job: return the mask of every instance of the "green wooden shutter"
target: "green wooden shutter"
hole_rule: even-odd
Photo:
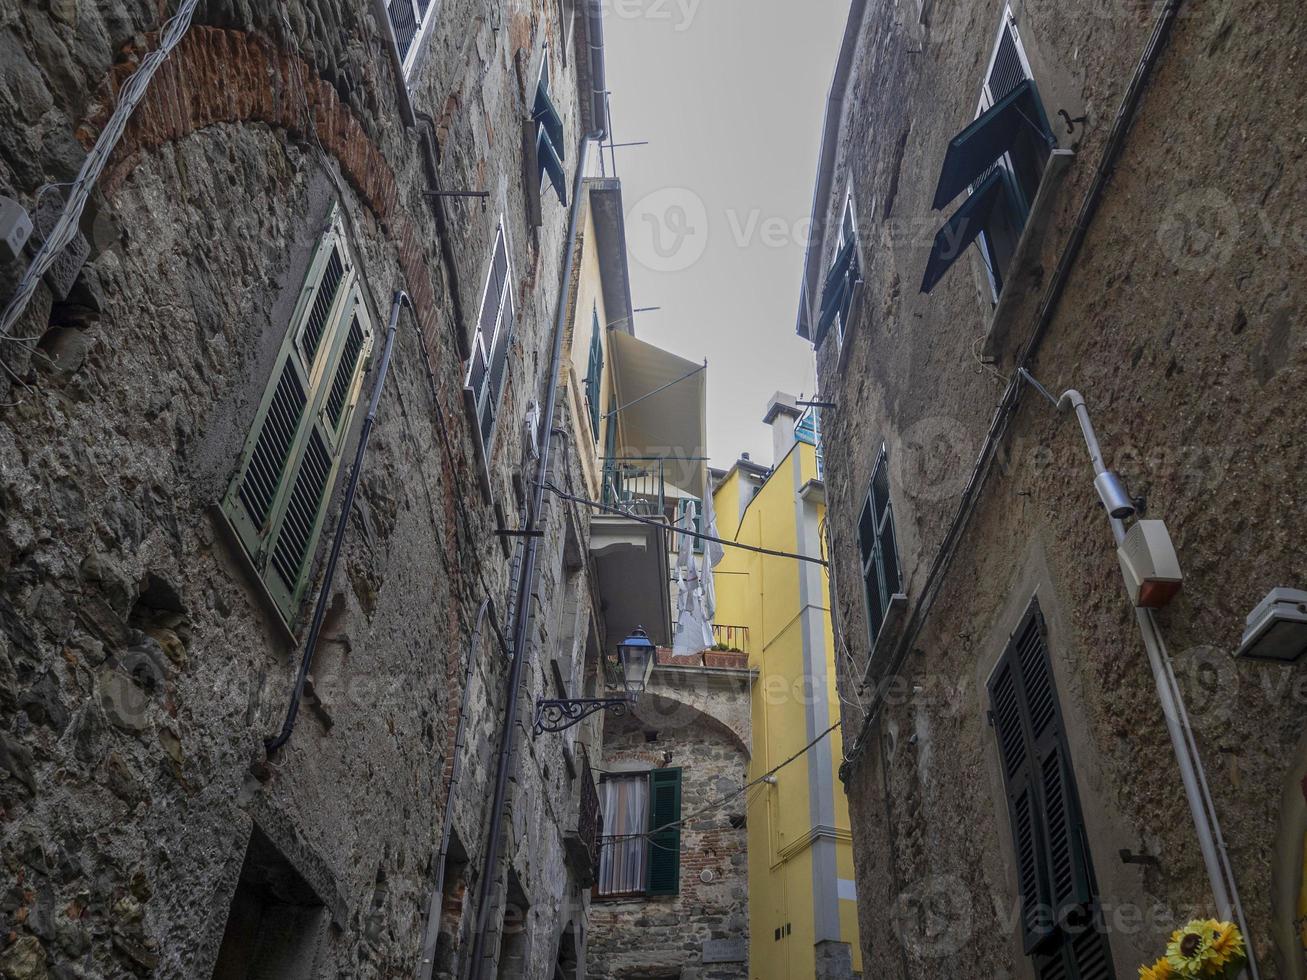
[[[321,528],[325,507],[372,343],[373,333],[337,214],[315,250],[269,389],[264,394],[234,478],[221,508],[285,620],[292,621],[307,584],[308,571]]]
[[[652,896],[663,895],[674,895],[679,892],[680,850],[680,825],[662,830],[657,829],[681,820],[681,768],[651,770],[649,777],[650,807],[650,831],[647,894]]]
[[[1016,859],[1025,953],[1032,955],[1039,980],[1113,980],[1109,945],[1101,928],[1094,891],[1093,872],[1048,651],[1043,620],[1037,602],[1032,604],[1011,640],[989,684],[992,718],[999,744]]]
[[[596,443],[600,436],[602,379],[604,367],[604,355],[600,323],[596,309],[593,314],[592,335],[588,361],[587,376],[585,380],[586,394],[589,409],[592,432]]]

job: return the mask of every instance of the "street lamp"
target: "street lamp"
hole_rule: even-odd
[[[537,699],[533,734],[563,731],[573,726],[586,717],[601,710],[610,710],[617,715],[625,714],[645,689],[656,659],[656,648],[643,627],[638,627],[618,645],[617,651],[625,695],[611,698]]]

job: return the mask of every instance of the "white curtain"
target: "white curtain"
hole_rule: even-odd
[[[647,839],[643,837],[614,840],[632,834],[645,834],[648,829],[648,776],[642,773],[636,776],[607,778],[600,783],[600,800],[603,817],[603,836],[601,840],[598,892],[601,896],[643,892],[646,886]]]

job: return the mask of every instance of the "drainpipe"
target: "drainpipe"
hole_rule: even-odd
[[[372,0],[373,12],[385,36],[387,52],[396,81],[396,92],[401,118],[405,126],[413,130],[423,161],[430,190],[429,194],[437,230],[438,245],[449,282],[448,295],[452,312],[451,325],[452,339],[460,357],[466,359],[470,354],[470,338],[458,326],[468,322],[463,315],[458,269],[449,232],[450,221],[439,175],[438,154],[433,137],[434,125],[428,116],[419,117],[413,106],[396,37],[385,0]]]
[[[1161,632],[1152,609],[1135,608],[1136,615],[1181,777],[1218,915],[1222,920],[1235,920],[1246,939],[1249,971],[1253,980],[1260,980],[1255,952],[1227,850],[1196,741]],[[1097,477],[1107,472],[1100,447],[1082,393],[1069,388],[1055,403],[1060,411],[1074,409]],[[1119,548],[1125,538],[1124,521],[1108,516],[1114,538]],[[1047,396],[1046,392],[1023,367],[1018,372]]]
[[[345,493],[322,584],[315,607],[298,674],[285,720],[278,735],[264,740],[266,754],[269,759],[288,742],[293,731],[304,688],[316,651],[332,585],[370,437],[374,425],[381,393],[386,382],[402,304],[407,303],[412,311],[412,304],[406,291],[398,290],[394,296],[377,379],[372,392],[368,413],[363,424],[349,481]]]
[[[553,440],[547,437],[556,408],[563,344],[583,188],[591,141],[605,139],[606,129],[601,116],[598,129],[582,137],[575,174],[557,315],[553,333],[550,370],[544,411],[540,423],[545,432],[539,440],[541,448],[531,506],[527,513],[526,548],[520,576],[514,620],[513,660],[508,681],[487,844],[479,880],[476,906],[477,924],[467,975],[472,980],[479,980],[483,974],[486,939],[501,847],[501,826],[506,799],[510,764],[515,744],[519,695],[528,651],[531,616],[530,605],[535,586],[539,523],[548,475]],[[591,0],[592,16],[599,8],[600,0]]]
[[[452,765],[445,797],[446,801],[439,848],[434,877],[435,887],[429,900],[427,924],[417,974],[418,980],[432,980],[444,896],[443,885],[453,827],[454,808],[453,799],[461,777],[463,751],[465,747],[465,727],[472,683],[478,661],[476,655],[480,647],[482,627],[489,613],[492,629],[498,638],[501,649],[506,653],[507,645],[495,616],[494,602],[488,595],[481,603],[469,643],[467,667],[454,739]]]

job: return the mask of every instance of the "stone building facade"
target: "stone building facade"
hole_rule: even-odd
[[[566,741],[529,738],[533,701],[556,688],[549,661],[573,677],[595,676],[603,637],[590,577],[587,512],[530,504],[537,463],[555,428],[576,438],[565,410],[546,420],[555,342],[571,311],[568,241],[588,140],[604,130],[600,4],[548,0],[472,3],[205,0],[181,4],[79,1],[4,6],[0,21],[0,193],[38,216],[38,232],[3,284],[6,303],[98,137],[115,126],[133,72],[181,26],[180,39],[143,92],[92,191],[75,239],[0,341],[0,675],[0,830],[7,881],[0,972],[7,977],[581,976],[592,860],[582,836],[588,766]],[[292,729],[285,720],[316,609],[318,642]],[[576,456],[552,455],[549,476],[558,484],[582,479]],[[363,434],[370,434],[350,509],[343,506]],[[537,572],[522,584],[528,546]]]
[[[667,888],[645,887],[644,883],[622,896],[604,895],[605,873],[601,870],[592,907],[589,976],[598,980],[742,980],[749,976],[748,877],[745,816],[748,802],[739,789],[746,782],[751,745],[749,707],[754,674],[743,655],[711,652],[676,657],[662,650],[648,689],[630,715],[608,720],[604,731],[601,781],[644,780],[658,774],[670,776],[679,788],[679,810],[671,817],[685,821],[676,835],[654,835],[638,842],[652,863],[659,851],[673,879]],[[601,854],[622,846],[614,814],[605,814]],[[663,827],[656,809],[652,823]]]
[[[1042,2],[854,3],[829,100],[798,329],[815,346],[821,391],[836,625],[853,657],[840,676],[865,971],[883,977],[1129,977],[1161,955],[1170,931],[1196,915],[1239,919],[1264,977],[1307,975],[1301,930],[1304,840],[1302,668],[1236,658],[1247,616],[1272,587],[1305,588],[1299,503],[1307,498],[1303,386],[1307,341],[1300,324],[1306,259],[1298,207],[1307,177],[1299,134],[1286,128],[1284,112],[1307,96],[1296,62],[1307,28],[1295,4]],[[1053,407],[1017,370],[1024,368],[1053,393],[1081,392],[1108,465],[1122,475],[1141,517],[1165,520],[1185,575],[1182,593],[1156,614],[1133,610],[1076,414]],[[1185,705],[1185,718],[1168,723],[1163,701]]]

